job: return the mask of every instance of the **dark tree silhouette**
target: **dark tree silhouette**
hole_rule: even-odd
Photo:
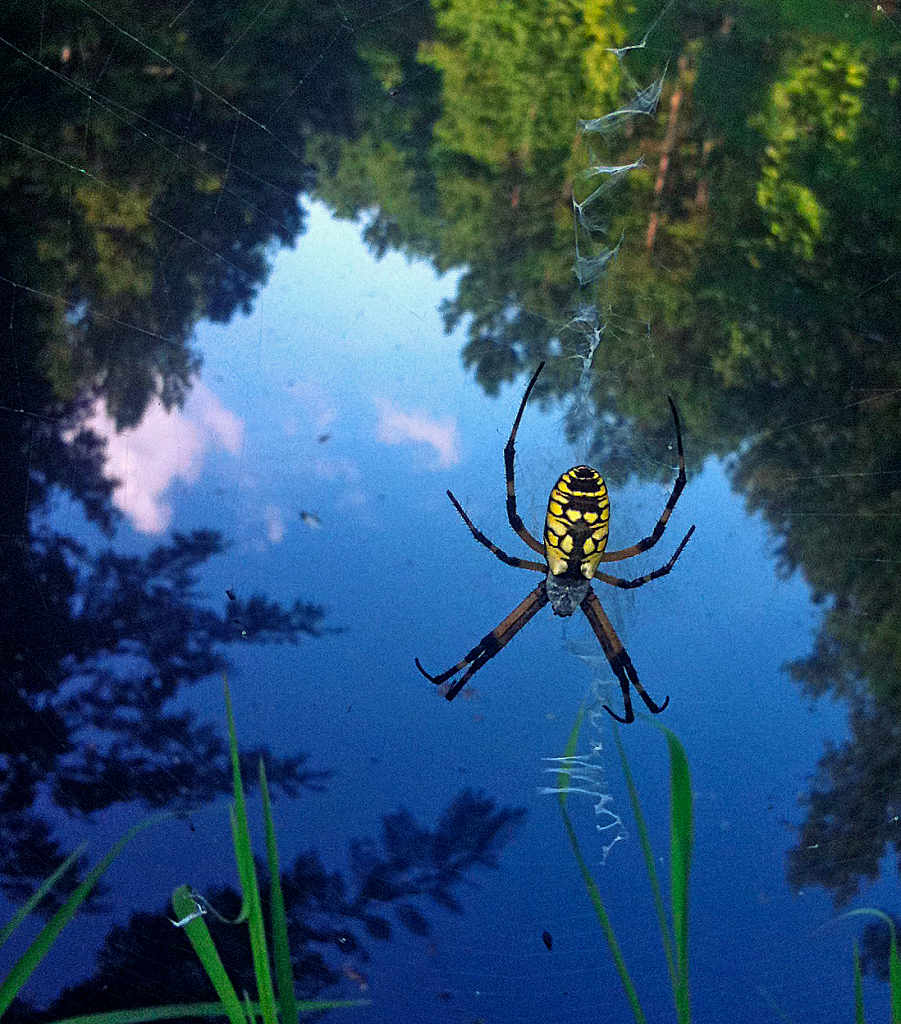
[[[795,888],[818,885],[831,892],[837,907],[843,907],[859,892],[861,884],[878,878],[882,859],[890,848],[901,859],[901,727],[895,713],[870,701],[858,701],[850,716],[851,740],[839,746],[830,744],[818,764],[817,772],[809,791],[800,799],[806,817],[800,828],[797,842],[788,854],[788,879]]]
[[[40,792],[69,814],[87,814],[120,801],[137,800],[152,808],[196,805],[230,789],[227,749],[219,732],[190,714],[167,709],[181,688],[228,668],[228,643],[292,641],[329,632],[323,606],[299,600],[286,608],[260,595],[225,599],[219,611],[202,605],[196,577],[203,564],[226,549],[220,534],[206,529],[175,537],[140,557],[93,551],[46,526],[45,513],[54,495],[63,492],[81,505],[87,518],[110,536],[120,517],[110,504],[113,482],[105,479],[103,442],[81,426],[86,403],[59,401],[44,375],[34,369],[39,356],[22,345],[0,349],[0,425],[5,433],[0,455],[4,484],[0,491],[0,582],[7,596],[0,607],[0,884],[13,896],[22,897],[66,854],[32,806]],[[303,754],[269,759],[274,786],[289,792],[322,783],[327,774],[309,769]],[[14,320],[17,329],[40,328],[40,309],[32,303],[17,305]],[[262,749],[242,754],[250,768]],[[7,288],[3,296],[15,306],[16,296]]]
[[[282,877],[297,996],[312,999],[348,978],[354,987],[346,995],[357,995],[366,978],[361,969],[369,958],[368,940],[390,941],[394,927],[386,915],[392,911],[403,927],[416,936],[430,934],[429,920],[415,903],[425,901],[460,914],[462,909],[453,891],[468,882],[477,868],[497,868],[501,851],[511,842],[526,813],[523,808],[501,807],[485,795],[467,790],[457,795],[433,828],[419,826],[409,812],[403,809],[384,817],[381,843],[358,839],[351,844],[349,876],[326,869],[315,849],[299,856]],[[7,1017],[16,1024],[132,1007],[204,1000],[216,997],[184,933],[172,925],[166,911],[132,914],[127,925],[114,927],[107,936],[93,977],[66,990],[45,1012],[37,1015],[23,1003],[13,1007]],[[228,925],[209,914],[204,918],[236,989],[254,993],[255,985],[246,925]],[[203,894],[223,917],[237,918],[241,903],[239,894],[229,887]],[[269,895],[262,868],[258,864],[264,901]]]
[[[322,607],[298,601],[287,609],[260,596],[223,602],[222,612],[199,606],[195,586],[196,570],[224,545],[216,532],[198,531],[157,547],[143,557],[121,556],[107,551],[94,558],[72,540],[50,535],[7,543],[0,576],[17,598],[0,608],[0,682],[4,712],[0,719],[0,756],[4,769],[0,786],[0,882],[21,896],[60,856],[45,827],[29,811],[39,789],[67,813],[88,814],[117,802],[138,800],[150,808],[194,807],[231,788],[228,748],[219,729],[198,721],[195,713],[170,710],[170,701],[182,688],[227,668],[226,645],[239,637],[244,642],[298,641],[301,636],[327,633]],[[304,754],[276,757],[263,747],[241,751],[250,779],[259,756],[266,755],[273,786],[293,795],[302,787],[319,787],[330,773],[309,769]]]

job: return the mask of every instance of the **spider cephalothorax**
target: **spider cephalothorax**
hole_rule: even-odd
[[[669,696],[659,706],[646,693],[629,658],[591,586],[592,578],[623,589],[636,588],[669,573],[696,527],[691,527],[665,566],[633,580],[624,580],[598,571],[600,564],[630,558],[653,547],[663,534],[671,514],[687,482],[680,425],[674,400],[669,398],[676,431],[679,472],[666,506],[651,534],[630,547],[607,553],[609,498],[602,476],[588,466],[577,466],[562,474],[550,493],[543,545],[529,532],[517,512],[514,475],[515,439],[528,398],[545,363],[540,363],[525,392],[504,451],[507,488],[507,515],[512,528],[530,548],[542,556],[543,563],[507,555],[477,529],[450,490],[447,494],[475,538],[506,564],[543,573],[547,577],[494,629],[484,637],[463,659],[444,673],[430,676],[416,658],[416,666],[430,681],[441,685],[460,672],[464,673],[447,688],[446,697],[451,701],[482,666],[503,648],[516,633],[548,602],[556,615],[569,616],[581,607],[621,685],[626,716],[619,716],[604,704],[605,710],[624,724],[634,720],[629,687],[633,685],[652,714],[661,712],[668,704]]]

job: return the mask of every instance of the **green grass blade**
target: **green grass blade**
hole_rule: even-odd
[[[597,885],[585,861],[567,810],[567,801],[570,773],[569,768],[563,767],[557,774],[558,799],[563,820],[574,855],[596,915],[600,923],[615,963],[637,1024],[646,1024],[646,1018],[641,1007],[634,985],[629,974],[619,945],[605,908]],[[585,716],[584,704],[580,709],[564,750],[563,759],[574,758],[581,727]]]
[[[640,844],[650,884],[668,969],[675,998],[677,983],[676,963],[673,956],[673,946],[658,874],[650,843],[649,834],[638,799],[638,794],[618,728],[614,725],[613,732],[627,786],[630,803],[635,820]]]
[[[232,768],[234,801],[231,816],[231,823],[233,834],[233,844],[236,842],[234,836],[236,813],[243,822],[243,834],[247,839],[247,846],[250,846],[245,800],[231,699],[227,676],[223,673],[224,693],[228,724],[230,757]],[[249,890],[255,887],[245,885],[246,877],[242,873],[242,864],[247,862],[238,856],[238,848],[235,844],[236,859],[242,886],[242,902],[241,909],[234,923],[243,923],[249,919],[250,911],[250,901]],[[250,861],[253,865],[252,855]]]
[[[213,1001],[188,1004],[173,1004],[120,1010],[72,1017],[53,1022],[53,1024],[142,1024],[173,1019],[190,1018],[223,1017],[225,1013],[222,1003]]]
[[[693,817],[690,773],[684,749],[676,735],[669,729],[662,727],[669,748],[671,783],[671,888],[673,927],[675,939],[677,970],[676,1003],[678,1019],[684,1024],[690,1020],[688,921],[689,879],[693,839]]]
[[[71,920],[98,881],[130,841],[143,830],[173,815],[165,814],[149,818],[130,829],[111,849],[76,889],[67,901],[51,918],[26,950],[0,985],[0,1016],[6,1011],[16,995],[48,952],[61,931]]]
[[[306,1000],[298,1001],[297,1005],[300,1012],[315,1012],[335,1009],[368,1006],[372,1004],[372,1000],[368,999],[362,999],[360,1000]]]
[[[219,1015],[226,1013],[232,1024],[245,1024],[243,1009],[239,998],[222,962],[203,917],[197,917],[182,926],[192,946],[220,1000],[216,1005],[219,1009]],[[180,921],[196,911],[196,902],[189,886],[183,884],[173,892],[172,903],[176,921]]]
[[[241,776],[237,740],[229,688],[226,680],[224,684],[233,775],[234,803],[231,818],[235,853],[244,896],[244,902],[248,912],[248,924],[252,954],[262,1017],[265,1024],[277,1024],[276,1006],[271,976],[259,888],[253,856]]]
[[[889,973],[891,1001],[892,1024],[901,1024],[901,961],[899,957],[896,933],[893,925],[891,932],[891,939],[889,959]]]
[[[590,899],[605,936],[632,1010],[633,1015],[637,1024],[646,1024],[646,1018],[643,1012],[633,983],[626,967],[619,944],[617,940],[595,881],[582,855],[579,844],[565,805],[561,801],[561,811],[564,823],[577,864],[581,873]]]
[[[892,1024],[901,1024],[901,961],[899,957],[897,937],[895,923],[891,916],[875,908],[859,908],[845,913],[840,917],[867,916],[872,916],[882,919],[887,925],[890,932],[889,971],[891,1018]]]
[[[244,1012],[246,1024],[255,1024],[257,1004],[253,1003],[249,995],[245,992],[243,1003]]]
[[[0,932],[0,947],[6,942],[19,926],[37,907],[61,877],[75,865],[88,846],[84,843],[65,859],[57,868],[40,886],[35,892],[18,910],[6,926]]]
[[[574,757],[582,724],[585,716],[585,708],[583,704],[579,709],[576,719],[563,753],[563,759],[569,759]],[[558,798],[561,808],[565,813],[567,802],[571,769],[563,766],[558,772],[556,778],[556,786]]]
[[[862,985],[862,973],[860,961],[858,945],[856,939],[852,943],[854,978],[855,1008],[855,1024],[865,1024]]]
[[[273,955],[275,964],[279,1004],[283,1023],[297,1021],[298,1013],[283,893],[280,882],[280,870],[277,843],[264,764],[261,758],[259,766],[260,788],[262,794],[270,888],[270,911],[273,945]]]
[[[764,987],[758,985],[757,990],[758,994],[768,1005],[777,1017],[787,1024],[795,1024],[794,1020],[787,1014],[781,1008],[770,995]]]

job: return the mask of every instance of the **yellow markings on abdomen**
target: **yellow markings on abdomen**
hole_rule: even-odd
[[[545,552],[550,572],[555,576],[568,574],[590,579],[594,576],[607,543],[609,518],[609,498],[606,486],[599,473],[587,466],[578,466],[567,471],[559,478],[550,495],[544,533]]]

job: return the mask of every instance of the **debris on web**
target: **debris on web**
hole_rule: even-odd
[[[595,256],[585,257],[577,256],[573,269],[581,286],[596,280],[606,273],[610,264],[614,261],[621,243],[617,243],[614,248],[605,250]]]
[[[594,211],[597,201],[616,185],[622,177],[634,170],[644,166],[644,159],[640,158],[630,164],[613,166],[596,165],[590,166],[579,175],[579,180],[594,180],[594,189],[580,202],[573,197],[573,205],[578,227],[589,233],[602,233],[606,231],[606,227],[601,216]],[[580,285],[589,282],[580,280]]]
[[[584,133],[606,133],[635,116],[646,115],[651,115],[656,112],[666,73],[660,79],[645,88],[637,90],[634,100],[622,108],[601,117],[589,120],[580,120],[578,127]]]
[[[621,235],[612,245],[608,239],[609,227],[605,219],[605,207],[601,200],[628,175],[642,168],[645,163],[640,156],[629,164],[612,164],[600,160],[590,151],[590,164],[576,179],[572,197],[575,253],[573,269],[580,291],[591,289],[566,327],[560,340],[561,352],[581,364],[579,380],[568,416],[573,434],[581,433],[581,425],[594,420],[590,400],[593,360],[603,337],[605,326],[599,303],[602,284],[614,265],[623,239]],[[606,136],[636,117],[653,115],[657,108],[665,79],[665,70],[661,78],[642,89],[629,79],[635,95],[624,107],[596,118],[580,120],[578,126],[583,136]],[[634,46],[616,52],[618,56]]]
[[[591,400],[594,357],[601,344],[607,325],[599,303],[602,285],[616,261],[623,237],[610,244],[603,198],[628,175],[645,166],[640,156],[629,164],[613,164],[599,159],[590,149],[589,164],[574,183],[572,203],[575,246],[573,270],[581,293],[579,306],[559,340],[561,353],[581,364],[572,406],[567,415],[571,429],[577,437],[596,419]],[[547,773],[556,776],[556,785],[540,787],[539,794],[585,795],[593,801],[597,830],[602,839],[602,863],[618,841],[627,838],[627,829],[612,807],[614,799],[608,788],[604,763],[603,724],[607,718],[602,706],[611,700],[611,682],[608,661],[596,641],[569,642],[568,651],[590,668],[592,674],[591,697],[585,714],[590,741],[588,754],[544,758]],[[578,121],[579,132],[588,137],[588,146],[618,130],[634,118],[653,115],[658,107],[666,73],[643,89],[628,79],[635,95],[624,107],[599,117]],[[659,18],[638,45],[612,51],[620,61],[629,49],[642,48]]]
[[[597,208],[600,200],[628,174],[645,166],[641,157],[628,164],[614,165],[598,162],[592,152],[590,165],[579,175],[578,182],[587,183],[587,193],[579,200],[574,189],[573,205],[576,258],[573,270],[581,289],[595,283],[605,275],[614,261],[622,239],[612,246],[603,242],[608,228]],[[598,118],[579,121],[579,129],[582,134],[604,134],[637,116],[653,114],[657,108],[666,73],[662,77],[644,89],[637,89],[634,100],[622,108]]]

